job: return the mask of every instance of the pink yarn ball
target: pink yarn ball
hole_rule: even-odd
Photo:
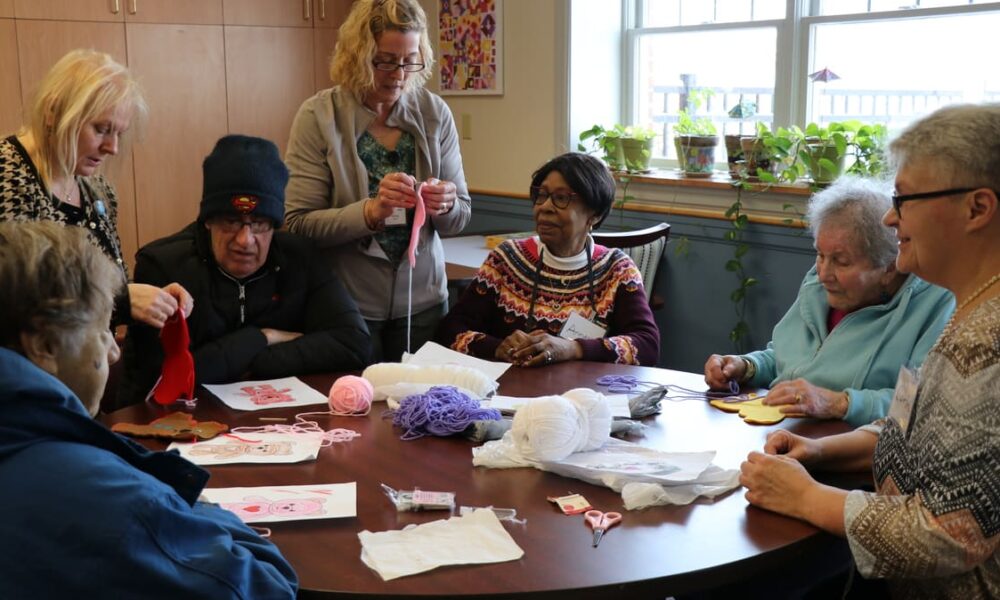
[[[341,415],[364,415],[370,411],[374,393],[371,383],[362,377],[347,375],[339,378],[334,382],[329,393],[329,404],[332,412]]]

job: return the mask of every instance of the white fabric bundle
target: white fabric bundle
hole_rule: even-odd
[[[510,433],[511,439],[521,456],[531,461],[546,462],[561,460],[576,452],[598,449],[607,442],[610,434],[612,418],[608,403],[602,394],[586,388],[578,388],[569,391],[560,396],[548,396],[536,399],[520,408],[515,415]]]
[[[498,386],[497,382],[479,370],[457,365],[414,365],[399,363],[376,363],[365,369],[361,376],[371,383],[374,389],[374,400],[384,400],[389,395],[386,391],[401,383],[440,385],[450,385],[470,392],[470,396],[485,398],[495,392]]]

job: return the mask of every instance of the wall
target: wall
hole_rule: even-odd
[[[444,96],[460,129],[461,145],[467,181],[471,189],[526,194],[531,172],[557,153],[568,150],[563,142],[557,146],[557,139],[565,140],[567,73],[556,65],[565,63],[565,34],[555,35],[565,28],[565,0],[505,0],[504,5],[504,94],[500,96]],[[430,35],[436,51],[438,8],[438,0],[420,0],[430,23]],[[436,69],[427,89],[438,90]],[[462,132],[463,115],[467,115],[471,128]]]

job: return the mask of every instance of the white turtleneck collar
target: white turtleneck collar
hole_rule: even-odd
[[[575,255],[567,257],[560,257],[555,255],[549,251],[537,236],[535,236],[535,241],[541,252],[544,265],[552,269],[566,271],[578,270],[587,266],[587,253],[586,249]],[[592,237],[588,234],[586,243],[592,255],[594,243]]]

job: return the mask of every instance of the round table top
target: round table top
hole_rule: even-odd
[[[614,592],[632,597],[662,597],[734,583],[767,569],[818,559],[844,542],[803,522],[749,506],[740,488],[712,500],[700,499],[691,504],[625,511],[618,492],[531,468],[493,469],[472,466],[472,442],[460,437],[400,440],[400,433],[383,414],[386,406],[378,403],[366,417],[316,417],[323,428],[344,427],[362,433],[359,438],[322,449],[316,461],[298,464],[212,466],[209,487],[225,487],[357,482],[357,517],[268,524],[275,544],[296,569],[304,596],[362,595],[425,596],[496,595],[598,597]],[[450,517],[447,511],[397,512],[380,488],[381,482],[395,488],[455,492],[458,506],[513,508],[527,522],[503,524],[525,555],[519,560],[505,563],[447,567],[386,582],[361,562],[360,530],[383,531]],[[775,426],[749,426],[734,414],[721,412],[702,400],[664,401],[660,415],[646,419],[644,432],[627,440],[664,451],[716,451],[715,465],[736,470],[749,451],[761,449],[767,432],[781,426],[812,438],[848,430],[843,423],[790,418]],[[701,375],[661,369],[569,361],[536,369],[512,368],[500,379],[500,394],[516,396],[535,396],[559,393],[578,386],[601,390],[594,380],[602,374],[632,374],[641,380],[706,390]],[[546,497],[580,493],[597,509],[622,511],[625,518],[595,547],[582,515],[565,516]],[[201,389],[202,399],[193,413],[199,420],[219,420],[233,427],[263,424],[259,417],[290,416],[308,409],[272,409],[254,412],[233,411]],[[132,406],[101,417],[102,422],[146,422],[178,409],[146,405]],[[325,393],[336,376],[316,375],[300,378]],[[146,441],[151,448],[164,449],[165,442]]]

